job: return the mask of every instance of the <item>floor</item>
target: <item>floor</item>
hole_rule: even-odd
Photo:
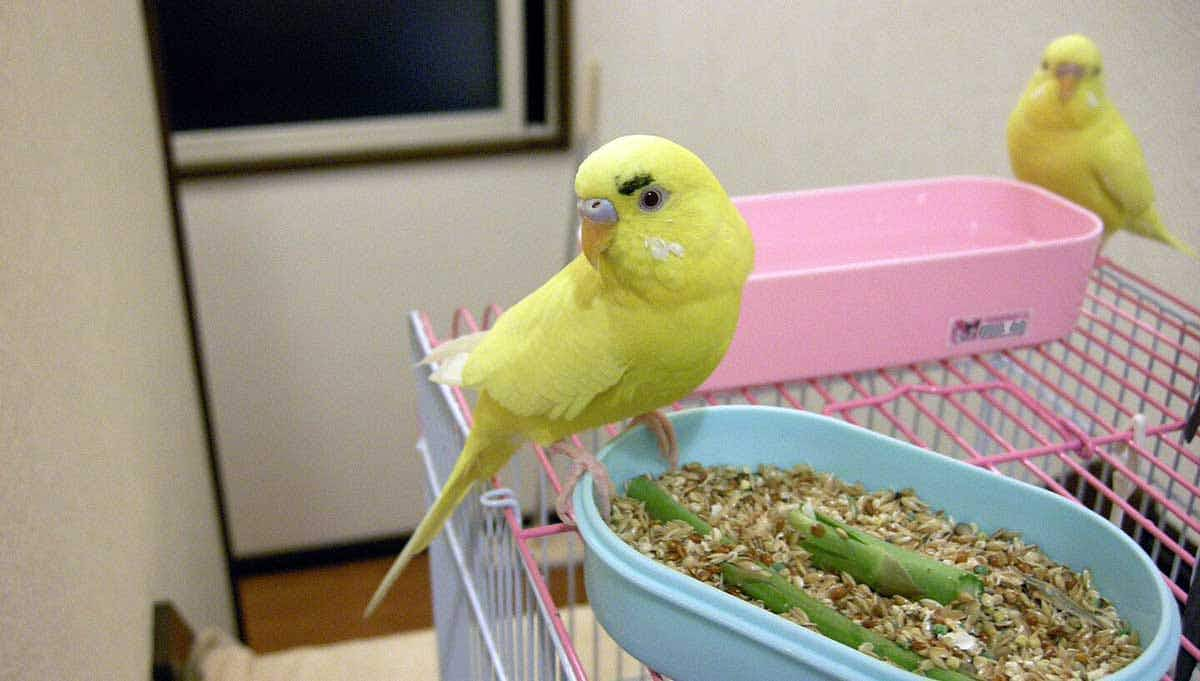
[[[323,644],[428,629],[433,626],[428,563],[426,556],[421,554],[412,562],[375,615],[367,621],[362,618],[363,608],[390,565],[391,557],[315,568],[241,578],[238,583],[247,643],[255,652],[266,653],[302,646]],[[565,602],[567,582],[565,571],[553,569],[549,576],[550,587],[557,603]],[[577,594],[584,594],[581,571],[577,571]]]
[[[392,559],[386,558],[241,578],[238,585],[248,646],[260,654],[303,645],[315,645],[429,628],[433,626],[429,587],[429,572],[427,557],[422,554],[413,561],[376,614],[367,621],[362,618],[363,608],[390,565]]]

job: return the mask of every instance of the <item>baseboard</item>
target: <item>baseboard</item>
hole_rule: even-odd
[[[158,601],[153,604],[153,636],[152,681],[183,681],[185,668],[191,653],[195,633],[170,601]]]
[[[373,559],[397,555],[406,544],[412,533],[403,533],[354,542],[331,544],[307,548],[261,553],[231,560],[231,576],[235,579],[257,575],[278,573]],[[534,521],[530,514],[523,517],[522,522],[527,526]],[[557,515],[551,512],[548,523],[558,522]]]
[[[350,543],[325,545],[311,548],[279,551],[253,555],[242,558],[234,558],[231,562],[231,573],[236,578],[298,570],[398,555],[408,541],[410,534],[406,533]]]

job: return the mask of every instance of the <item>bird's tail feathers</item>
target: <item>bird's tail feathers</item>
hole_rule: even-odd
[[[1169,246],[1195,259],[1200,259],[1200,255],[1188,244],[1177,237],[1164,226],[1155,209],[1151,208],[1132,222],[1132,231]]]
[[[432,543],[454,511],[461,503],[476,481],[490,477],[509,457],[516,446],[503,440],[484,441],[480,438],[469,440],[438,496],[380,583],[365,609],[363,618],[371,617],[404,569],[413,558]]]
[[[1156,238],[1177,250],[1195,259],[1200,260],[1200,255],[1188,244],[1184,242],[1174,235],[1164,230]]]

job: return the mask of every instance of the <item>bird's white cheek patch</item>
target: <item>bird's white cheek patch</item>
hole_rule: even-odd
[[[647,237],[644,243],[653,258],[660,261],[665,261],[672,255],[682,258],[685,253],[684,247],[680,243],[666,241],[658,237]]]
[[[1096,108],[1100,105],[1098,99],[1094,93],[1090,91],[1086,93],[1087,97],[1087,102],[1090,108]]]

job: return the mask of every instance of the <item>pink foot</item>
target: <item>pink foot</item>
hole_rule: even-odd
[[[657,439],[661,455],[667,461],[669,470],[675,470],[678,466],[679,452],[678,443],[675,431],[669,419],[661,411],[652,411],[638,416],[631,420],[626,430],[639,425],[644,425],[654,434]]]
[[[595,491],[598,509],[603,519],[607,522],[611,515],[611,497],[616,491],[607,470],[592,453],[585,449],[565,442],[561,442],[551,446],[551,452],[562,454],[571,459],[573,463],[560,492],[555,501],[555,507],[561,521],[571,526],[576,526],[572,495],[574,489],[585,472],[591,471],[595,482]]]

